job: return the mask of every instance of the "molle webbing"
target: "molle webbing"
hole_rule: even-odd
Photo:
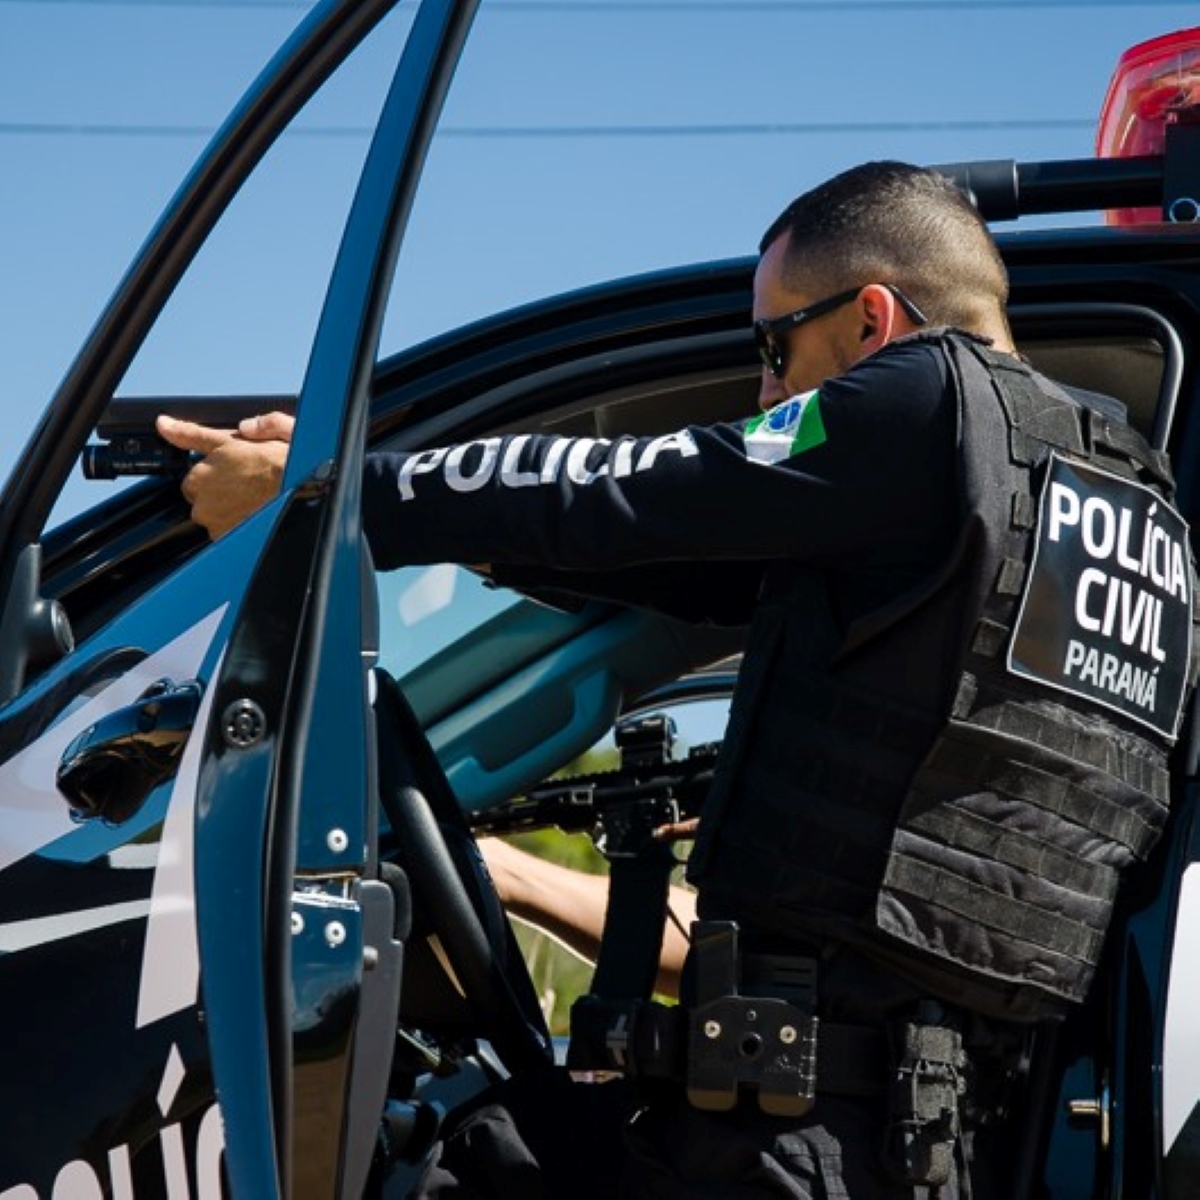
[[[1164,771],[1118,746],[1092,756],[1114,760],[1118,775],[1043,748],[1046,743],[1085,744],[1046,716],[1013,708],[1021,717],[1001,723],[1038,730],[1036,742],[1006,736],[989,729],[954,722],[939,740],[911,787],[882,883],[881,925],[921,944],[934,933],[967,922],[953,949],[939,943],[935,948],[961,964],[1014,981],[1038,982],[1069,1000],[1083,997],[1099,957],[1122,866],[1144,857],[1158,837],[1166,814],[1165,801],[1130,784],[1131,777],[1147,781],[1159,792]]]
[[[1165,463],[1134,434],[1087,410],[1019,364],[956,334],[927,337],[945,351],[960,418],[959,480],[962,528],[941,569],[904,595],[842,629],[803,565],[778,564],[762,600],[727,738],[733,751],[691,861],[708,915],[739,920],[757,935],[850,943],[930,993],[1006,1019],[1035,1019],[1085,995],[1103,946],[1121,868],[1149,853],[1166,817],[1169,791],[1164,746],[1147,731],[1100,713],[1097,705],[1008,670],[1006,654],[1029,581],[1040,521],[1035,483],[1052,452],[1142,485],[1166,479]]]
[[[1166,806],[1167,796],[1147,793],[1126,780],[1114,778],[1098,781],[1094,774],[1087,775],[1087,788],[1058,771],[1049,770],[1005,754],[989,754],[976,744],[962,745],[948,739],[938,743],[924,767],[929,776],[945,781],[955,780],[959,786],[992,791],[1105,838],[1125,848],[1134,858],[1144,858],[1162,827],[1123,801],[1132,792],[1143,795],[1156,816]],[[1106,799],[1100,789],[1103,783],[1123,796],[1122,803]],[[1166,777],[1166,772],[1147,763],[1152,772]],[[933,828],[917,820],[913,828]]]
[[[791,670],[785,661],[776,664],[774,673],[783,693],[783,709],[779,712],[781,732],[799,715],[808,723],[823,728],[829,738],[852,741],[879,753],[897,753],[910,756],[913,745],[929,739],[937,729],[928,715],[918,715],[896,704],[883,701],[873,694],[833,683],[828,677],[805,668]],[[870,763],[862,763],[862,770],[872,771]],[[768,720],[771,714],[761,714]]]
[[[1115,894],[1116,878],[1111,868],[1099,863],[1092,863],[1048,845],[1040,839],[1008,829],[1001,822],[983,817],[961,808],[940,806],[910,821],[910,829],[948,845],[954,845],[972,854],[984,855],[998,863],[1053,880],[1065,888],[1110,901]]]
[[[843,645],[844,632],[827,607],[828,590],[822,577],[790,564],[781,564],[767,575],[726,736],[732,769],[715,781],[689,864],[690,877],[701,884],[701,900],[707,914],[738,920],[747,932],[802,938],[815,932],[811,918],[833,913],[839,922],[855,922],[872,911],[904,786],[939,727],[937,712],[886,703],[868,678],[858,687],[841,671],[827,668]]]
[[[757,881],[774,880],[776,899],[783,904],[816,902],[837,911],[861,911],[872,904],[882,864],[882,852],[890,840],[897,804],[896,778],[910,775],[914,764],[913,746],[927,746],[935,727],[868,696],[833,686],[828,679],[781,661],[775,662],[771,681],[776,702],[762,707],[755,732],[754,769],[757,820],[725,828],[722,835]],[[820,858],[796,873],[790,867],[818,842],[824,847]]]
[[[1031,468],[1044,460],[1048,448],[1095,461],[1111,469],[1121,462],[1149,478],[1169,496],[1174,484],[1167,455],[1151,447],[1130,425],[1112,420],[1096,410],[1080,408],[1050,380],[1036,382],[1027,370],[1004,355],[974,347],[966,351],[983,360],[989,366],[1010,426],[1009,443],[1012,462]],[[962,354],[957,359],[961,370],[962,366]]]
[[[965,631],[965,655],[950,719],[911,782],[886,867],[876,912],[881,929],[925,951],[1009,986],[1031,985],[1071,1001],[1083,998],[1098,964],[1122,867],[1146,857],[1161,832],[1168,810],[1169,782],[1163,746],[1097,715],[1095,706],[1012,675],[1005,659],[1030,567],[1037,510],[1033,477],[1053,450],[1136,482],[1145,477],[1169,496],[1167,464],[1133,431],[1075,403],[1055,385],[1037,380],[1019,364],[966,342],[953,341],[950,349],[963,391],[964,487],[983,531],[975,620]]]
[[[999,891],[988,891],[979,880],[966,877],[963,872],[914,859],[896,858],[890,862],[886,890],[915,899],[944,931],[966,922],[975,935],[955,948],[940,947],[942,953],[956,962],[968,957],[964,950],[970,943],[971,968],[986,973],[993,969],[1001,977],[1023,978],[1029,984],[1054,979],[1053,992],[1069,1000],[1082,1000],[1103,946],[1104,934],[1094,910],[1077,916],[1069,912],[1049,912],[1044,903],[1020,900]],[[1001,951],[1020,945],[1020,958]],[[1105,914],[1110,904],[1098,905]]]
[[[985,460],[967,480],[979,493],[972,500],[991,505],[993,553],[997,558],[990,590],[982,597],[981,610],[970,637],[970,654],[985,659],[998,658],[1008,647],[1018,606],[1026,584],[1038,510],[1033,477],[1052,451],[1068,454],[1133,482],[1147,481],[1168,500],[1173,498],[1174,485],[1167,455],[1151,447],[1136,430],[1092,409],[1082,408],[1053,382],[1033,375],[1017,361],[969,341],[950,341],[951,356],[964,397],[974,397],[975,409],[964,413],[964,424],[977,426],[980,444],[986,446]],[[993,457],[1004,436],[996,418],[1002,413],[1007,430],[1010,490],[1003,496],[997,490],[1003,486]],[[1189,679],[1193,687],[1200,671],[1200,605],[1194,605],[1192,648]],[[979,404],[988,390],[1000,402],[989,411]],[[954,716],[965,717],[960,703]]]
[[[1000,400],[1008,417],[1010,458],[1013,462],[1023,466],[1032,466],[1044,460],[1047,446],[1082,457],[1087,454],[1079,408],[1067,402],[1062,402],[1039,389],[1025,370],[999,360],[999,356],[990,355],[990,360]],[[959,367],[963,368],[963,360],[971,351],[958,355]]]
[[[1039,711],[1019,706],[994,703],[983,704],[978,681],[967,674],[962,681],[953,716],[963,721],[971,713],[971,724],[1062,754],[1067,760],[1084,764],[1112,777],[1119,783],[1151,797],[1158,803],[1167,804],[1170,797],[1170,774],[1161,755],[1140,750],[1134,753],[1109,729],[1084,728],[1065,719],[1056,719],[1047,708]]]

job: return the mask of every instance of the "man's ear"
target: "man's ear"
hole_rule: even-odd
[[[870,284],[863,288],[857,300],[857,308],[861,319],[860,346],[864,355],[873,353],[901,335],[910,331],[910,323],[892,292],[880,284]]]

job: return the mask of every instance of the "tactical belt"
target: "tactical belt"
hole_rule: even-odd
[[[773,1116],[799,1117],[811,1110],[818,1095],[883,1096],[889,1087],[888,1037],[882,1028],[823,1022],[816,1014],[817,960],[799,956],[738,954],[736,924],[710,921],[693,925],[692,958],[695,1001],[689,1005],[667,1006],[644,1000],[622,1001],[586,995],[573,1006],[570,1067],[617,1071],[642,1080],[675,1080],[684,1084],[689,1101],[697,1108],[719,1112],[734,1108],[743,1096],[754,1095],[761,1110]]]
[[[936,1002],[922,1000],[911,1017],[890,1023],[891,1039],[882,1029],[824,1022],[815,1014],[817,959],[794,956],[745,955],[740,959],[741,979],[737,979],[737,926],[728,922],[698,922],[692,927],[697,1004],[670,1007],[640,1000],[621,1005],[586,996],[572,1011],[572,1050],[587,1031],[603,1065],[634,1077],[683,1081],[690,1104],[708,1111],[728,1111],[753,1095],[761,1112],[773,1117],[800,1118],[812,1110],[819,1095],[887,1097],[883,1152],[897,1176],[916,1186],[935,1187],[946,1184],[959,1164],[961,1121],[969,1069],[961,1034]]]

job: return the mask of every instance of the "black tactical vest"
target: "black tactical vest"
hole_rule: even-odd
[[[1173,488],[1166,460],[1126,425],[1090,410],[1013,358],[960,335],[928,335],[945,346],[958,396],[961,530],[952,554],[936,577],[846,630],[836,619],[822,575],[795,565],[772,568],[753,624],[723,754],[690,868],[705,916],[738,920],[751,937],[853,945],[943,999],[1008,1019],[1038,1019],[1084,997],[1099,959],[1122,868],[1146,857],[1162,830],[1171,794],[1167,758],[1194,675],[1193,580],[1186,526],[1167,502]]]

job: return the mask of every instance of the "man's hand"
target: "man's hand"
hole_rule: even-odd
[[[678,822],[664,824],[655,828],[652,832],[653,838],[660,841],[669,842],[695,839],[699,824],[699,817],[693,817]]]
[[[295,420],[286,414],[275,412],[243,420],[235,431],[218,429],[159,415],[156,424],[158,434],[171,445],[204,456],[181,481],[181,492],[191,506],[191,516],[215,541],[278,494]]]

